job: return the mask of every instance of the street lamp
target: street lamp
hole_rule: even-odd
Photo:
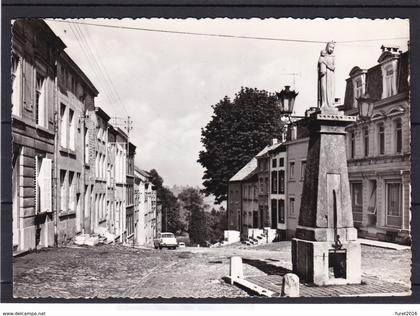
[[[372,115],[373,111],[374,103],[377,100],[370,97],[369,94],[365,94],[365,95],[358,98],[356,98],[358,106],[359,118],[362,120],[368,120]]]
[[[294,105],[295,99],[298,94],[294,90],[290,90],[290,86],[286,85],[284,89],[280,92],[276,92],[277,97],[277,101],[276,104],[279,109],[281,114],[286,116],[290,116],[293,112]]]
[[[283,143],[286,140],[288,132],[288,126],[289,124],[293,125],[292,116],[291,116],[293,112],[295,100],[298,93],[294,90],[290,90],[290,86],[286,85],[284,89],[279,92],[276,92],[277,97],[276,101],[276,105],[281,115],[282,121],[285,123],[282,138]],[[287,117],[287,121],[283,120]]]

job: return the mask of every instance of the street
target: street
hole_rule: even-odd
[[[236,254],[243,258],[244,276],[259,276],[281,274],[291,269],[290,242],[275,243],[248,247],[241,245],[234,245],[218,248],[184,248],[173,250],[138,249],[119,245],[101,245],[94,247],[80,247],[74,246],[44,249],[14,259],[14,296],[23,298],[36,297],[77,298],[105,298],[112,297],[153,298],[190,297],[197,298],[214,297],[250,297],[247,292],[224,282],[222,278],[229,274],[229,258]],[[411,252],[407,250],[392,250],[362,245],[362,268],[363,276],[369,276],[410,287]]]

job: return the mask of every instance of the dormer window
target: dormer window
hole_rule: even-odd
[[[366,92],[366,70],[360,69],[360,68],[356,66],[351,71],[349,75],[350,75],[353,87],[353,108],[357,108],[357,98],[362,97]]]
[[[397,94],[396,81],[396,69],[394,69],[394,63],[396,67],[396,63],[392,62],[391,63],[386,65],[383,69],[383,93],[382,97],[384,98],[392,96],[396,94]]]
[[[383,83],[382,98],[386,98],[397,94],[397,67],[399,55],[396,48],[391,48],[382,46],[382,53],[378,60],[381,65]]]

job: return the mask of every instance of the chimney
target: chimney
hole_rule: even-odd
[[[272,145],[274,145],[278,144],[278,139],[277,138],[273,138],[272,141]]]

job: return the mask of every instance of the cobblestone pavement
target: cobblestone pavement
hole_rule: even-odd
[[[290,241],[271,244],[247,247],[236,245],[219,248],[188,248],[173,250],[138,249],[119,245],[102,245],[94,247],[73,247],[45,249],[14,259],[14,297],[54,297],[61,298],[96,297],[100,298],[117,297],[130,297],[134,298],[157,297],[249,297],[248,293],[236,287],[225,283],[222,278],[229,274],[229,256],[238,255],[244,259],[244,275],[250,277],[259,277],[267,275],[280,275],[291,270]],[[393,250],[366,246],[362,246],[362,270],[365,277],[383,280],[407,286],[410,286],[411,251]],[[310,296],[318,296],[311,292]]]

